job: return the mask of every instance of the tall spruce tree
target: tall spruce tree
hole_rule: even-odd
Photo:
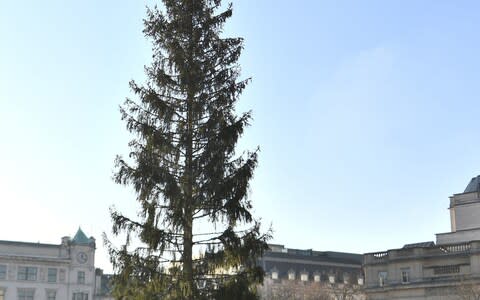
[[[235,104],[249,80],[238,80],[240,68],[237,62],[242,49],[242,38],[221,38],[223,24],[232,14],[232,4],[222,10],[221,0],[163,0],[163,9],[148,9],[145,24],[144,34],[153,41],[153,63],[146,69],[147,81],[142,86],[131,80],[130,87],[139,100],[127,99],[121,108],[122,118],[126,121],[127,129],[136,136],[130,143],[131,151],[129,160],[117,156],[115,182],[133,187],[141,207],[137,217],[132,218],[115,210],[111,212],[114,235],[126,233],[126,243],[118,249],[106,240],[116,274],[114,293],[118,299],[252,299],[256,297],[254,286],[263,280],[263,271],[255,262],[267,247],[269,233],[261,234],[259,222],[254,219],[250,211],[252,206],[247,196],[250,181],[257,163],[257,151],[235,154],[235,145],[251,118],[250,113],[235,115]]]

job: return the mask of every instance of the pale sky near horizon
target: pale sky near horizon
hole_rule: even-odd
[[[480,72],[479,52],[480,4],[476,1],[325,1],[243,0],[234,2],[234,17],[226,24],[226,35],[245,37],[245,49],[240,62],[244,76],[254,79],[240,99],[238,111],[253,110],[254,120],[242,140],[239,149],[261,148],[258,168],[252,183],[251,196],[256,216],[261,218],[265,229],[271,224],[274,231],[272,242],[290,247],[362,253],[401,247],[405,244],[435,240],[435,233],[450,231],[448,207],[450,195],[462,192],[471,178],[480,174],[479,104]],[[102,232],[112,235],[108,210],[113,204],[122,211],[135,212],[138,208],[129,189],[116,185],[111,179],[116,154],[127,154],[129,137],[117,108],[130,93],[127,82],[132,79],[142,82],[144,65],[150,63],[150,45],[141,33],[146,1],[32,1],[1,0],[0,5],[0,200],[2,204],[0,240],[59,243],[62,236],[75,234],[78,227],[97,239],[96,266],[110,272],[111,268],[102,240]]]

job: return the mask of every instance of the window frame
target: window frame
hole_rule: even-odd
[[[271,278],[274,280],[278,280],[278,271],[272,271],[271,274]]]
[[[46,299],[49,300],[56,300],[56,295],[57,291],[55,290],[51,290],[47,289],[46,292]]]
[[[328,280],[330,284],[335,284],[336,280],[335,275],[331,274],[329,275],[328,276]]]
[[[408,268],[402,268],[401,271],[401,280],[402,284],[406,284],[410,283],[410,269]]]
[[[77,284],[85,284],[86,280],[86,276],[85,271],[78,271],[77,274]]]
[[[0,264],[0,280],[6,280],[7,278],[7,265],[5,264]]]
[[[305,272],[301,272],[300,275],[300,280],[303,282],[305,282],[309,280],[309,274]]]
[[[379,271],[378,274],[379,286],[382,287],[386,285],[387,284],[387,280],[388,274],[386,271]]]
[[[18,288],[17,291],[17,300],[34,300],[35,296],[35,289],[31,288]]]
[[[72,295],[72,300],[88,300],[88,296],[89,296],[88,292],[74,292]]]
[[[295,280],[296,278],[296,272],[293,270],[289,270],[288,273],[288,279],[291,280]]]
[[[29,266],[20,266],[18,267],[17,276],[17,280],[26,281],[37,281],[38,268],[37,267]],[[21,271],[24,270],[24,272]]]
[[[56,268],[48,268],[47,273],[47,282],[50,283],[57,283],[58,281],[58,269]],[[54,277],[54,280],[52,280],[50,279]],[[53,272],[50,271],[54,271],[54,275]]]

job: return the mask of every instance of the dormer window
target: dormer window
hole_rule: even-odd
[[[274,280],[278,280],[279,278],[279,272],[277,268],[275,267],[270,270],[271,279]]]
[[[291,280],[295,280],[295,271],[293,270],[289,270],[288,275],[288,279]]]
[[[335,276],[333,275],[329,275],[329,282],[332,284],[336,283],[335,282]]]
[[[360,276],[357,280],[358,285],[362,286],[364,283],[364,279],[361,277]]]
[[[308,281],[308,272],[304,271],[300,274],[300,277],[301,281]]]
[[[320,282],[321,280],[321,275],[319,274],[315,274],[314,277],[314,282]]]
[[[271,272],[271,277],[273,280],[277,280],[278,278],[278,271],[275,270]]]

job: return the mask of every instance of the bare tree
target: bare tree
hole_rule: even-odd
[[[365,296],[361,288],[361,286],[354,284],[342,283],[338,283],[340,284],[331,284],[330,287],[330,295],[331,293],[333,299],[336,300],[361,300],[365,299]]]
[[[271,282],[267,280],[263,283],[269,285],[268,287],[264,288],[263,299],[268,300],[365,300],[366,298],[360,286],[342,283],[340,284],[322,283],[316,282],[302,282],[294,280],[283,280],[279,282]]]
[[[456,288],[455,291],[459,300],[480,300],[480,284],[469,281],[462,279],[460,283]]]

